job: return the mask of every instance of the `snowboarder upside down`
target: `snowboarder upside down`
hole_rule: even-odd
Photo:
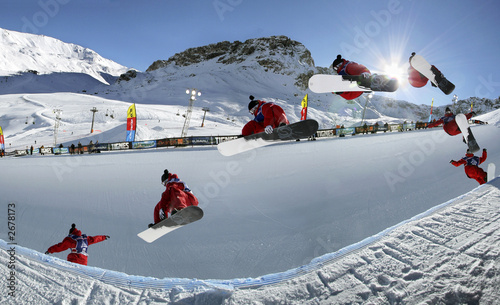
[[[452,136],[460,134],[461,132],[455,120],[455,116],[449,107],[446,107],[445,114],[444,116],[434,122],[433,122],[426,127],[431,128],[441,125],[439,124],[443,124],[443,128],[446,133]],[[471,112],[465,115],[468,121],[473,115],[474,117],[475,113]]]
[[[149,224],[150,227],[164,219],[168,218],[169,213],[171,215],[184,208],[191,205],[198,206],[198,199],[194,195],[187,185],[187,184],[178,178],[177,174],[172,174],[165,168],[164,173],[161,177],[161,182],[166,188],[162,195],[160,200],[155,207],[154,212],[154,224]]]
[[[242,129],[242,136],[247,136],[253,134],[259,133],[264,131],[269,134],[273,133],[273,129],[278,127],[282,125],[288,125],[289,122],[284,111],[280,106],[273,103],[259,100],[255,100],[253,96],[250,96],[250,103],[248,104],[248,108],[250,113],[256,117],[253,120],[248,122]]]
[[[450,162],[451,164],[457,167],[464,164],[464,169],[467,176],[471,179],[475,179],[479,184],[483,184],[487,182],[487,173],[478,166],[485,161],[487,157],[487,152],[484,148],[481,157],[476,156],[468,150],[465,157],[464,157],[458,161],[452,160]]]
[[[49,247],[45,254],[49,254],[64,251],[71,248],[71,253],[68,254],[67,259],[68,261],[84,265],[87,265],[88,256],[87,251],[88,246],[92,244],[97,243],[109,239],[110,237],[106,235],[88,236],[84,234],[81,234],[81,231],[77,229],[75,224],[73,224],[69,231],[69,235],[60,243]]]
[[[355,62],[343,59],[341,55],[337,55],[337,58],[333,61],[332,66],[333,70],[339,75],[360,75],[366,78],[370,78],[371,74],[370,70],[363,65],[359,64]],[[365,92],[361,92],[355,91],[357,92],[339,92],[335,93],[347,100],[352,100],[362,95]]]

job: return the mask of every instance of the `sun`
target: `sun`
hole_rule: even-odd
[[[399,83],[402,83],[407,73],[405,68],[400,66],[396,64],[389,64],[391,65],[386,65],[383,70],[383,73],[389,76],[397,79]]]

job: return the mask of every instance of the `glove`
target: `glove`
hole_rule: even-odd
[[[110,238],[110,236],[106,235],[105,238],[106,240]]]
[[[451,164],[456,161],[452,160],[449,162]]]
[[[47,250],[45,253],[46,255],[50,254]]]
[[[488,150],[485,148],[483,148],[483,151],[486,152]]]
[[[152,224],[151,222],[148,226],[148,228],[150,228],[154,226],[153,222]]]
[[[473,115],[471,116],[476,116],[476,115],[475,111],[472,111],[469,113]]]
[[[364,72],[360,75],[365,79],[369,78],[371,76],[370,73],[366,72]]]
[[[270,125],[269,125],[265,127],[265,133],[268,134],[272,134],[273,132],[273,127]]]

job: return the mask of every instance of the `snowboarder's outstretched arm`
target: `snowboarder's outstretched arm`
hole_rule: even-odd
[[[64,251],[71,248],[75,246],[76,242],[75,244],[74,240],[68,237],[66,237],[62,242],[54,245],[48,248],[49,249],[45,252],[46,254],[51,253],[55,253]]]
[[[474,116],[477,114],[473,111],[469,112],[471,113],[465,114],[465,115],[467,119],[467,120],[472,119],[470,118]]]
[[[487,158],[487,152],[486,148],[484,148],[482,154],[482,155],[479,159],[479,164],[483,163]]]
[[[458,166],[466,164],[466,161],[463,159],[458,160],[460,161],[451,160],[450,163],[456,167],[458,167]]]
[[[437,121],[431,123],[426,127],[428,128],[432,128],[444,123],[444,120],[442,119],[438,119],[440,120],[435,120]]]
[[[96,236],[88,236],[87,238],[88,242],[88,246],[89,245],[100,242],[106,240],[110,238],[110,236],[104,235],[98,235]]]

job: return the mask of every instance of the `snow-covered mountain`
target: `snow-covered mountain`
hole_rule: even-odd
[[[227,158],[220,155],[215,147],[198,147],[119,151],[80,155],[37,155],[0,158],[0,202],[8,210],[0,220],[0,245],[0,269],[8,284],[0,286],[0,303],[77,304],[328,304],[334,303],[407,304],[489,304],[498,299],[499,199],[498,178],[480,187],[459,168],[451,166],[448,160],[462,158],[466,147],[459,137],[450,137],[439,128],[282,143]],[[184,89],[196,87],[204,93],[196,102],[188,135],[236,134],[250,117],[246,108],[249,93],[282,105],[291,121],[298,120],[303,94],[299,76],[316,70],[303,47],[280,37],[281,44],[267,38],[238,43],[221,44],[224,53],[196,48],[157,63],[148,72],[129,72],[108,86],[83,73],[68,72],[39,75],[28,73],[0,78],[0,119],[7,151],[40,145],[51,146],[55,139],[55,109],[62,110],[57,143],[124,141],[127,109],[131,102],[137,102],[138,140],[180,136],[188,99]],[[195,192],[205,213],[203,220],[178,230],[150,245],[135,236],[152,221],[153,208],[163,190],[158,178],[166,167],[179,174]],[[365,99],[348,102],[327,94],[310,96],[309,115],[330,128],[334,123],[359,123]],[[91,246],[88,267],[65,262],[66,253],[43,255],[48,246],[61,241],[74,221],[86,235],[109,234],[111,239]],[[420,111],[427,119],[429,111],[415,104],[374,97],[365,116],[372,121],[409,119]],[[477,117],[490,124],[471,127],[480,145],[488,150],[488,162],[500,164],[500,109]],[[499,101],[480,100],[474,107],[480,111],[497,106]],[[97,109],[93,134],[89,133],[93,107]],[[203,116],[202,107],[209,107],[204,127],[199,127]],[[261,53],[272,60],[259,63]]]
[[[9,70],[24,71],[28,69],[50,74],[37,75],[29,72],[0,78],[0,94],[50,93],[61,92],[83,93],[131,103],[169,105],[184,108],[187,104],[186,88],[197,88],[203,92],[194,105],[198,107],[208,107],[211,112],[239,123],[249,120],[247,106],[250,93],[258,98],[275,102],[284,108],[291,121],[300,119],[300,105],[303,97],[309,93],[309,116],[319,121],[321,128],[329,128],[336,125],[353,126],[361,122],[365,105],[364,119],[371,123],[428,120],[431,106],[413,104],[376,95],[367,104],[364,96],[350,102],[331,94],[312,94],[307,88],[307,82],[310,76],[316,73],[329,73],[327,68],[315,66],[311,53],[304,45],[285,36],[276,36],[231,42],[226,41],[190,49],[174,55],[166,60],[157,60],[144,72],[126,69],[102,58],[93,51],[48,37],[2,30],[2,43],[11,46],[0,51],[3,57],[16,59],[2,62],[10,65]],[[500,100],[484,100],[476,99],[474,108],[479,114],[500,108]],[[440,116],[444,111],[444,106],[434,108],[434,116]],[[25,62],[38,64],[27,67]],[[464,100],[463,105],[470,105],[469,100]],[[77,70],[73,67],[91,68]]]
[[[0,29],[0,75],[10,75],[22,72],[45,74],[58,73],[80,73],[87,74],[105,84],[109,84],[110,76],[116,77],[125,72],[127,68],[115,62],[104,58],[94,51],[72,43],[66,43],[57,39],[45,36]]]

